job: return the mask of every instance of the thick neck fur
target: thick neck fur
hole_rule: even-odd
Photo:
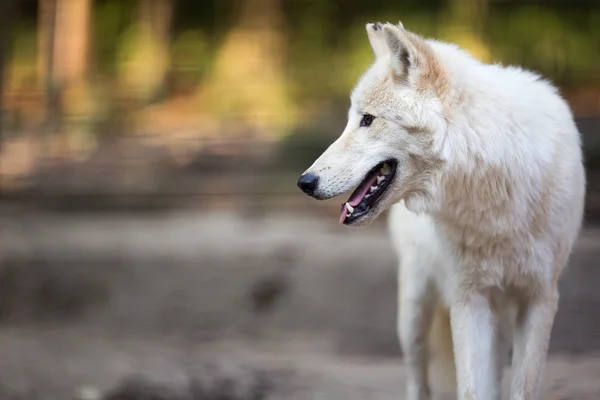
[[[569,166],[560,163],[561,146],[578,147],[578,140],[559,144],[547,141],[536,120],[536,113],[545,112],[543,108],[530,106],[541,98],[559,99],[554,88],[534,74],[518,69],[482,64],[453,46],[431,42],[451,90],[443,96],[444,114],[447,124],[444,162],[434,181],[432,215],[451,230],[462,235],[466,245],[495,238],[500,243],[509,237],[527,241],[547,232],[555,206],[560,208],[554,194],[562,188],[553,187],[552,176],[568,170]],[[549,101],[547,112],[565,112],[566,105],[561,101]],[[575,126],[564,126],[565,131],[573,130]]]

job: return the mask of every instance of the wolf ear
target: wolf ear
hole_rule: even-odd
[[[391,64],[393,73],[398,80],[406,80],[410,68],[417,65],[418,57],[417,50],[411,38],[409,33],[405,31],[401,25],[398,26],[387,24],[383,27],[383,31],[388,51],[391,57]]]
[[[366,28],[367,32],[370,43],[376,58],[380,58],[384,56],[389,52],[385,39],[383,32],[383,24],[378,22],[374,23],[367,23]]]
[[[392,72],[392,76],[395,82],[409,84],[419,91],[426,91],[432,93],[436,96],[443,97],[447,95],[448,85],[448,78],[441,67],[438,59],[433,49],[426,39],[418,35],[406,30],[400,25],[385,24],[383,29],[387,50],[390,56],[390,60]]]

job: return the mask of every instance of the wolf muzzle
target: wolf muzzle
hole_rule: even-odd
[[[297,183],[298,187],[306,194],[310,196],[314,196],[314,192],[317,187],[319,181],[319,177],[312,173],[306,173],[301,175]]]

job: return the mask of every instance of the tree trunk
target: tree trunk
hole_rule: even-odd
[[[77,84],[85,80],[88,68],[89,34],[91,4],[91,0],[58,0],[57,7],[55,38],[56,42],[55,48],[56,72],[59,80],[65,85]]]
[[[91,0],[39,0],[38,59],[38,70],[41,82],[48,84],[50,80],[54,80],[61,86],[80,82],[85,79],[88,67],[89,37],[89,27],[91,7]]]
[[[60,100],[60,89],[61,83],[58,78],[57,69],[55,64],[56,54],[56,34],[58,3],[61,0],[40,0],[39,5],[38,48],[38,72],[39,80],[42,85],[45,107],[45,123],[42,129],[42,134],[41,143],[45,144],[48,135],[57,129],[57,121],[59,120]],[[45,157],[45,146],[42,146],[40,157]]]
[[[39,0],[39,66],[38,73],[43,86],[42,90],[45,100],[46,121],[42,131],[43,136],[42,141],[41,157],[62,155],[70,153],[72,132],[63,132],[65,116],[74,116],[81,112],[81,107],[86,104],[87,90],[86,86],[89,62],[88,58],[89,54],[91,0]]]
[[[3,130],[4,116],[4,76],[6,57],[10,32],[12,11],[14,4],[14,0],[5,0],[0,2],[0,152],[2,149]]]
[[[8,40],[10,33],[11,19],[14,2],[13,0],[4,0],[0,2],[0,153],[2,152],[3,148],[2,149],[4,134],[4,75],[6,56],[8,45]],[[1,180],[2,176],[2,171],[0,171],[0,194],[2,190],[2,184]]]

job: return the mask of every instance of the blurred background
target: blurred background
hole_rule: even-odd
[[[397,263],[386,234],[384,217],[361,231],[337,226],[339,201],[316,202],[299,193],[295,180],[344,129],[351,87],[374,59],[365,32],[366,22],[402,20],[407,30],[457,43],[484,61],[518,64],[552,78],[571,105],[584,139],[589,184],[585,228],[562,284],[561,306],[554,330],[544,396],[554,399],[600,399],[600,385],[593,371],[600,367],[600,295],[596,288],[600,244],[596,221],[600,216],[600,4],[595,0],[371,0],[0,0],[0,351],[0,399],[318,399],[402,399],[404,369],[395,332]]]

